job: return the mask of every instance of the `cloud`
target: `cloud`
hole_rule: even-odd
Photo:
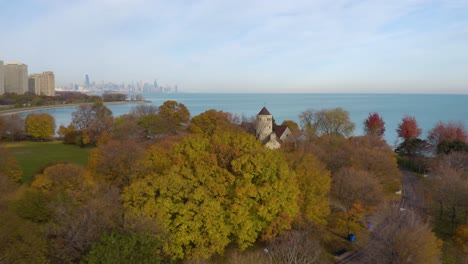
[[[255,86],[259,89],[278,89],[290,84],[299,89],[324,84],[354,87],[353,83],[375,83],[388,81],[399,76],[410,78],[412,83],[432,77],[425,74],[436,72],[438,63],[446,64],[445,76],[458,77],[451,81],[458,85],[468,80],[457,73],[468,65],[456,57],[466,58],[465,45],[468,39],[467,29],[468,22],[466,1],[353,1],[349,0],[333,1],[158,1],[133,0],[42,1],[29,1],[37,12],[29,11],[28,22],[8,27],[5,19],[0,18],[0,30],[8,36],[9,42],[0,42],[1,56],[9,60],[23,60],[34,72],[49,69],[56,70],[58,82],[80,81],[86,72],[100,80],[120,81],[159,78],[192,89],[215,89],[221,86],[230,88]],[[20,10],[19,4],[11,10]],[[412,68],[408,64],[418,66]]]

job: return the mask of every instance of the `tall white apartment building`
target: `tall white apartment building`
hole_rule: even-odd
[[[23,94],[28,91],[28,70],[27,65],[22,63],[16,62],[7,62],[4,67],[5,71],[4,80],[4,89],[5,93],[10,93]]]

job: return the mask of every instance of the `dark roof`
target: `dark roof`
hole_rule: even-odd
[[[277,125],[273,127],[273,130],[277,136],[277,138],[280,138],[281,136],[285,131],[288,127],[284,125]]]
[[[260,115],[271,115],[270,112],[265,108],[267,107],[263,107],[259,113],[257,114]]]

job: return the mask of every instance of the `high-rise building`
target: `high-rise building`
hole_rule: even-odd
[[[88,74],[86,74],[85,79],[85,87],[88,88],[90,87],[90,80]]]
[[[36,95],[40,95],[41,88],[40,75],[41,74],[33,74],[29,76],[28,81],[28,87],[29,92],[34,94]]]
[[[29,76],[29,82],[28,80],[29,88],[29,92],[39,95],[51,96],[55,96],[55,77],[53,72],[49,71],[45,72],[41,73],[43,74],[33,74]]]
[[[23,94],[28,91],[28,72],[27,65],[17,62],[7,62],[4,67],[5,71],[4,82],[4,87],[5,93],[10,93]]]
[[[0,95],[3,95],[5,93],[4,84],[4,67],[3,62],[4,61],[0,60]]]
[[[53,72],[51,71],[47,71],[42,73],[41,82],[41,95],[51,96],[55,96],[55,77]]]

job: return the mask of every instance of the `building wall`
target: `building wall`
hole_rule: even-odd
[[[55,77],[53,72],[49,71],[45,72],[43,72],[41,80],[43,80],[43,83],[41,83],[41,93],[42,95],[51,96],[55,96]]]
[[[4,66],[3,61],[0,60],[0,95],[3,95],[5,93],[4,86]]]
[[[263,141],[273,132],[273,128],[272,115],[257,115],[256,130],[256,134],[259,140]]]
[[[265,147],[266,147],[273,150],[281,148],[281,144],[278,141],[275,133],[271,133],[269,140],[265,143]]]
[[[284,143],[285,142],[289,140],[294,140],[291,130],[290,130],[288,126],[280,137],[280,141],[281,139]]]
[[[29,80],[29,91],[37,95],[54,96],[55,96],[55,78],[54,73],[49,71],[50,72],[44,72],[40,74],[34,74],[30,75]]]
[[[33,74],[29,76],[28,83],[29,92],[34,94],[39,96],[41,88],[40,79],[40,74]]]
[[[4,66],[5,72],[4,80],[4,85],[5,93],[10,93],[23,94],[28,91],[28,74],[27,65],[20,63],[8,63]]]

